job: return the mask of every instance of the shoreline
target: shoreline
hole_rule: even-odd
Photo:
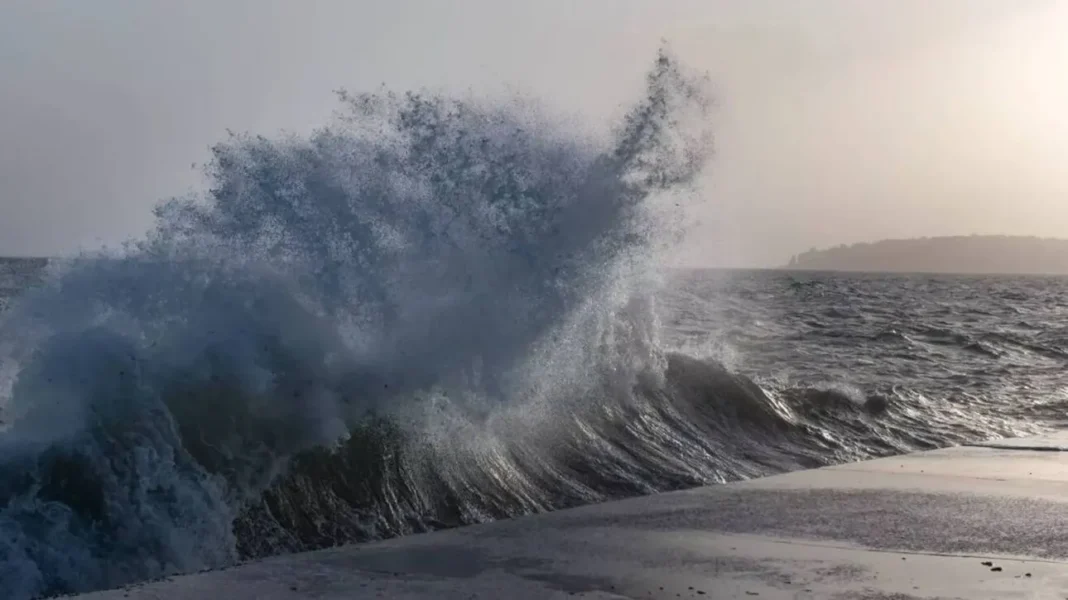
[[[610,502],[484,524],[305,553],[279,556],[226,568],[79,596],[86,600],[187,600],[207,598],[287,600],[301,598],[606,598],[920,598],[941,597],[998,598],[1068,587],[1068,536],[1058,535],[1068,515],[1068,431],[1048,435],[967,445]]]

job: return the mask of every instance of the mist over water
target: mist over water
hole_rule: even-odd
[[[555,460],[560,433],[589,414],[630,409],[603,403],[664,372],[650,300],[658,251],[677,226],[662,200],[685,192],[706,162],[710,144],[703,117],[709,103],[702,84],[662,52],[648,75],[646,93],[603,141],[523,100],[496,102],[410,93],[341,94],[344,109],[331,124],[308,137],[233,136],[213,149],[208,193],[161,204],[154,229],[122,251],[55,262],[43,284],[20,297],[1,317],[3,429],[0,444],[0,584],[16,598],[113,586],[172,573],[222,566],[252,556],[491,518],[603,497],[593,489],[555,490],[550,486],[571,478]]]

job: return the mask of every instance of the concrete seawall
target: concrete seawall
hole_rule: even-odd
[[[854,599],[904,600],[942,598],[1068,598],[1068,433],[952,448],[607,503],[495,523],[272,559],[80,597],[95,600],[247,600],[388,598],[395,599],[697,598]]]

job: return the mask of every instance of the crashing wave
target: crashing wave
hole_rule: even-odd
[[[648,293],[658,250],[678,224],[658,200],[690,190],[709,153],[704,85],[662,51],[648,75],[646,94],[604,140],[549,117],[531,104],[457,100],[429,94],[341,94],[346,112],[310,137],[267,138],[237,134],[214,148],[207,194],[162,203],[154,230],[119,253],[83,256],[54,265],[52,276],[6,311],[0,324],[1,395],[6,426],[0,438],[0,585],[16,598],[110,587],[164,575],[231,564],[239,558],[464,523],[708,480],[696,456],[662,454],[640,472],[627,471],[639,451],[600,437],[599,426],[650,417],[635,389],[663,390],[666,366]],[[665,465],[685,478],[656,472]],[[591,446],[604,451],[591,463]]]

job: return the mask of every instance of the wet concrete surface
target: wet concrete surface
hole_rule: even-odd
[[[214,572],[197,574],[86,596],[95,600],[139,599],[188,600],[205,598],[286,600],[304,598],[493,599],[590,598],[758,598],[795,599],[1068,598],[1068,454],[1055,450],[1068,444],[1062,435],[983,447],[960,447],[628,500],[478,526],[271,559]]]

